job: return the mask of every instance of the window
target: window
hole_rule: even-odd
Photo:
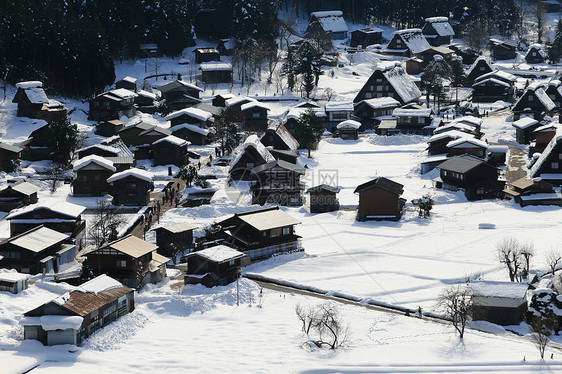
[[[479,69],[481,71],[485,71],[485,67],[484,66],[480,66]]]
[[[126,186],[127,190],[132,191],[136,190],[137,186],[136,183],[132,182],[129,183],[128,182]]]
[[[368,99],[372,98],[372,96],[371,92],[366,92],[365,95],[366,98]]]
[[[260,116],[260,112],[254,112],[253,114],[252,112],[252,117],[255,118],[259,118]]]
[[[374,85],[370,85],[370,89],[368,90],[373,91],[375,90],[375,86]]]
[[[87,177],[86,179],[86,175],[80,174],[82,175],[78,175],[77,178],[78,181],[86,181]]]
[[[556,98],[554,94],[550,94],[547,96],[549,96],[551,100],[555,100]]]
[[[100,176],[101,175],[97,174],[93,176],[93,180],[96,181],[100,181]]]
[[[247,163],[246,166],[246,168],[250,169],[254,167],[254,163]]]
[[[531,56],[532,54],[532,57],[536,57],[536,52],[532,52]]]
[[[231,266],[235,264],[235,260],[230,260],[229,263],[230,267]]]
[[[276,228],[271,230],[271,237],[275,237],[280,236],[282,231],[281,232],[281,228]]]
[[[559,163],[557,162],[552,162],[551,164],[551,168],[554,169],[559,169]]]
[[[484,195],[485,190],[484,189],[483,187],[479,187],[478,189],[477,187],[476,194],[479,195]]]
[[[528,97],[528,101],[534,101],[534,96],[530,95]]]
[[[418,124],[425,124],[425,118],[423,117],[418,117]]]
[[[289,235],[291,232],[291,228],[289,227],[283,227],[282,231],[283,235]]]
[[[382,83],[383,79],[381,78],[377,78],[376,81],[378,83]]]
[[[447,170],[443,170],[443,174],[444,176],[448,176],[448,171]]]
[[[124,267],[122,268],[126,267],[126,260],[116,260],[116,266],[119,267]]]
[[[558,155],[558,159],[561,160],[562,160],[562,153],[559,153]]]
[[[377,91],[383,91],[383,86],[379,85],[378,87],[377,85]]]

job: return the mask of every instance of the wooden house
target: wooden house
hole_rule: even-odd
[[[347,39],[348,28],[343,16],[343,12],[336,10],[331,11],[324,11],[312,12],[310,15],[310,20],[306,32],[307,35],[311,35],[312,33],[320,31],[325,33],[335,40]]]
[[[106,181],[116,170],[112,162],[102,157],[94,155],[90,155],[80,159],[74,163],[73,171],[75,172],[76,176],[73,182],[73,196],[103,196],[111,192],[111,185]]]
[[[147,242],[132,235],[128,235],[110,243],[104,245],[98,249],[91,251],[86,254],[87,260],[95,275],[106,274],[131,288],[139,289],[148,283],[157,283],[163,280],[166,276],[166,264],[169,259],[157,253],[158,246]]]
[[[482,159],[486,159],[488,145],[484,141],[472,138],[459,138],[451,141],[446,145],[449,150],[449,156],[458,156],[466,154],[472,155],[478,157]]]
[[[173,135],[169,135],[152,143],[152,149],[154,161],[154,165],[167,165],[172,164],[181,167],[186,165],[189,163],[188,152],[188,146],[189,142]]]
[[[227,38],[225,39],[219,39],[216,49],[219,51],[220,55],[226,56],[230,56],[233,54],[236,47],[236,40],[233,38]]]
[[[326,121],[326,114],[323,108],[318,105],[314,103],[308,103],[304,102],[291,108],[286,112],[285,116],[282,121],[283,125],[287,130],[297,141],[302,147],[305,142],[302,138],[299,138],[299,128],[301,125],[299,122],[301,116],[310,110],[314,112],[315,115],[323,120],[328,123],[330,123]],[[312,149],[316,149],[317,142],[312,144]]]
[[[391,97],[383,97],[379,98],[375,98],[363,100],[354,104],[354,109],[353,116],[357,118],[362,123],[365,128],[370,128],[375,127],[380,123],[382,119],[390,117],[393,111],[401,105],[399,101]]]
[[[2,291],[9,292],[13,294],[17,294],[22,291],[28,288],[29,274],[18,273],[17,271],[5,271],[0,273],[0,292]]]
[[[270,149],[269,151],[276,160],[282,160],[292,164],[295,165],[297,164],[297,160],[300,155],[299,151],[287,150]]]
[[[50,123],[47,124],[31,132],[27,140],[20,143],[21,151],[21,159],[31,161],[52,160],[53,157],[48,147],[47,141],[49,134]]]
[[[17,165],[18,165],[21,155],[22,149],[19,147],[5,143],[0,143],[0,171],[8,173],[15,171]]]
[[[224,108],[226,105],[226,101],[235,97],[232,93],[219,93],[213,98],[212,103],[213,106],[218,107]]]
[[[10,235],[12,236],[20,234],[38,226],[43,225],[47,228],[70,235],[73,240],[79,249],[81,249],[86,235],[86,221],[82,219],[82,214],[86,208],[83,206],[63,201],[55,201],[57,202],[46,204],[34,204],[12,211],[6,218],[10,223]]]
[[[508,150],[509,152],[509,147],[505,145],[488,145],[487,151],[487,155],[486,159],[491,165],[496,166],[506,165]]]
[[[24,340],[30,339],[37,340],[48,346],[63,344],[79,345],[96,331],[108,325],[120,317],[134,311],[134,291],[102,273],[102,275],[82,284],[78,289],[70,291],[25,313],[19,324],[24,326]]]
[[[137,78],[132,77],[130,76],[126,76],[120,80],[115,82],[115,88],[118,89],[122,88],[130,91],[135,92],[137,91],[137,85],[138,81]]]
[[[264,145],[262,144],[257,135],[253,134],[253,135],[248,136],[238,153],[236,153],[231,162],[229,172],[231,180],[250,180],[253,176],[251,172],[253,168],[274,161],[275,159]]]
[[[134,168],[113,174],[106,181],[112,185],[113,205],[141,206],[145,206],[149,204],[150,200],[150,191],[153,190],[153,174],[147,171],[136,168]]]
[[[326,128],[330,131],[334,130],[336,125],[341,122],[351,119],[351,117],[354,111],[354,107],[352,102],[342,101],[336,102],[329,102],[325,103],[324,107],[324,111],[326,115],[324,119],[326,123]]]
[[[396,99],[402,105],[412,102],[418,101],[422,94],[413,80],[400,65],[395,65],[384,67],[377,67],[356,96],[353,102],[357,103],[364,100],[375,98],[390,97]]]
[[[407,60],[406,61],[405,65],[406,73],[408,74],[415,75],[419,74],[423,72],[423,64],[424,66],[423,60],[415,57],[412,57]]]
[[[407,29],[395,31],[393,37],[384,51],[385,54],[407,57],[419,56],[423,52],[431,48],[431,46],[423,34],[421,29],[417,28],[412,29]]]
[[[242,123],[244,131],[265,131],[268,126],[268,111],[270,110],[269,106],[256,101],[243,104],[240,108],[242,112],[243,119]]]
[[[382,34],[383,30],[375,27],[371,28],[365,28],[352,31],[351,34],[350,47],[360,47],[364,48],[371,45],[382,44],[383,39]]]
[[[160,52],[158,48],[158,44],[154,43],[143,43],[139,45],[139,50],[143,58],[153,58],[158,57],[160,56]]]
[[[268,127],[265,133],[260,140],[263,145],[267,147],[271,147],[277,150],[289,150],[294,151],[298,149],[299,145],[298,141],[293,137],[286,127],[281,124],[275,124],[275,125]]]
[[[36,81],[28,81],[16,83],[17,91],[12,102],[18,104],[17,112],[17,116],[22,117],[27,117],[31,118],[42,119],[48,122],[67,118],[67,108],[61,103],[47,97],[44,91],[42,82]]]
[[[304,185],[300,182],[300,177],[305,174],[305,169],[294,164],[281,160],[276,160],[254,167],[251,172],[255,179],[251,186],[252,198],[252,203],[262,205],[267,203],[288,206],[298,206],[302,205],[302,193],[304,189]]]
[[[0,191],[0,211],[8,212],[14,209],[37,203],[38,199],[37,192],[41,189],[36,186],[23,180],[9,185]]]
[[[198,125],[200,127],[205,128],[210,126],[214,123],[214,119],[211,113],[201,109],[191,107],[189,108],[185,108],[171,113],[164,118],[166,121],[170,121],[171,127],[182,124],[187,123]]]
[[[466,73],[467,84],[471,85],[480,76],[494,71],[485,57],[482,56],[477,58]]]
[[[435,46],[446,45],[450,44],[452,39],[455,34],[454,30],[449,23],[448,17],[433,17],[425,19],[425,24],[422,29],[422,33],[427,40],[431,46]]]
[[[471,65],[475,62],[479,55],[477,51],[472,48],[465,45],[459,44],[449,44],[448,48],[453,50],[455,54],[461,58],[463,64],[467,65]]]
[[[337,132],[340,138],[344,140],[358,140],[358,132],[360,127],[362,126],[360,122],[353,120],[346,120],[341,122],[336,126]]]
[[[183,252],[192,248],[193,248],[193,230],[197,227],[195,226],[184,222],[182,223],[178,223],[166,226],[161,226],[154,229],[156,233],[156,242],[158,246],[157,252],[164,256],[169,257],[173,255],[173,248]]]
[[[546,116],[551,116],[556,107],[554,103],[546,93],[544,88],[537,81],[529,85],[521,97],[517,101],[512,108],[513,115],[513,119],[516,120],[520,119],[523,115],[527,116],[531,116],[535,119],[541,121]]]
[[[195,63],[199,64],[211,61],[220,61],[220,54],[218,50],[214,48],[195,48],[193,52],[195,55]]]
[[[169,128],[173,136],[187,141],[193,145],[205,145],[209,142],[212,137],[213,132],[213,128],[206,129],[194,124],[184,123]]]
[[[432,110],[428,108],[420,107],[416,107],[412,108],[396,108],[392,113],[392,117],[396,118],[396,128],[400,130],[400,132],[412,134],[431,135],[432,131],[430,127],[433,121]]]
[[[516,141],[521,144],[529,144],[533,138],[533,134],[534,130],[540,126],[540,123],[535,119],[531,117],[523,117],[513,122],[512,125],[516,130]]]
[[[221,228],[220,236],[224,239],[225,244],[232,246],[247,255],[253,261],[269,257],[275,254],[291,252],[303,251],[299,236],[295,232],[295,225],[302,223],[290,215],[286,213],[277,206],[275,207],[260,209],[243,213],[239,213],[218,223]]]
[[[339,209],[339,201],[337,197],[337,193],[341,190],[337,187],[323,184],[309,188],[309,189],[305,192],[309,194],[309,203],[310,213],[323,213],[328,212],[335,211]]]
[[[539,177],[543,180],[557,186],[562,185],[562,128],[558,128],[555,134],[538,158],[531,167],[529,175],[533,178]]]
[[[555,135],[559,127],[557,123],[553,122],[546,125],[538,127],[534,130],[532,136],[533,140],[529,145],[529,151],[528,156],[532,158],[535,153],[542,153]]]
[[[94,155],[101,157],[117,157],[120,152],[118,148],[103,144],[100,143],[85,147],[84,147],[75,151],[75,153],[79,159],[89,156]]]
[[[153,114],[157,111],[157,103],[159,99],[159,95],[155,93],[144,90],[139,90],[135,92],[138,94],[135,98],[134,102],[138,110],[144,113]]]
[[[202,284],[208,287],[223,286],[231,283],[240,278],[241,272],[241,268],[244,264],[243,259],[248,256],[237,250],[224,245],[218,245],[198,251],[190,253],[187,258],[188,267],[184,279],[184,284]]]
[[[136,113],[136,109],[134,105],[134,100],[137,95],[135,92],[122,88],[102,93],[89,100],[89,112],[88,119],[95,121],[105,121],[122,118],[122,116],[133,117]]]
[[[165,84],[157,88],[161,93],[161,98],[171,110],[177,110],[185,108],[201,102],[200,94],[203,90],[195,85],[181,80],[177,80]]]
[[[241,107],[248,103],[257,102],[257,100],[249,97],[245,97],[235,96],[225,101],[226,107],[228,107],[236,121],[241,124],[243,122],[244,118]]]
[[[547,55],[542,45],[540,44],[532,44],[527,51],[524,58],[527,63],[531,64],[542,63],[546,61]]]
[[[434,181],[437,188],[442,188],[454,191],[463,190],[465,195],[469,201],[490,198],[496,198],[500,196],[501,192],[504,188],[504,182],[498,180],[498,169],[481,159],[470,155],[464,155],[450,158],[437,166],[440,171],[440,178]]]
[[[507,188],[503,190],[504,196],[508,198],[512,198],[523,207],[529,205],[562,205],[562,195],[554,191],[552,184],[538,178],[531,179],[527,177],[523,177],[515,181],[511,182]]]
[[[495,60],[506,60],[515,59],[517,56],[517,44],[492,38],[489,40],[490,44],[490,49],[492,56]]]
[[[155,141],[165,137],[171,135],[171,131],[150,123],[140,121],[140,122],[125,127],[119,131],[119,136],[125,145],[129,146],[136,146],[140,145],[151,144]]]
[[[473,90],[472,99],[475,102],[494,102],[500,100],[508,102],[512,102],[515,92],[514,85],[516,81],[516,77],[514,75],[498,70],[497,70],[484,74],[476,78],[474,83],[472,86]]]
[[[117,135],[120,130],[124,127],[124,123],[118,119],[112,119],[114,120],[100,121],[96,126],[95,133],[102,136],[108,137],[112,136]]]
[[[383,177],[378,177],[370,181],[357,186],[354,192],[359,194],[359,200],[357,216],[357,220],[361,221],[370,220],[389,220],[398,221],[401,217],[403,213],[406,200],[401,197],[403,190],[403,185]]]
[[[481,126],[483,122],[483,119],[481,118],[469,115],[464,115],[466,116],[459,117],[450,122],[452,124],[458,124],[467,125],[471,127],[476,131],[481,134]]]
[[[70,236],[40,225],[22,233],[20,233],[0,242],[0,255],[4,257],[0,263],[3,268],[14,269],[19,272],[28,274],[49,273],[56,273],[67,270],[71,267],[75,265],[75,257],[78,251],[76,245],[70,243]]]
[[[475,321],[481,320],[501,325],[517,325],[522,322],[527,309],[527,291],[529,287],[526,283],[491,281],[480,281],[476,282],[470,282],[468,286],[470,288],[472,296],[472,319]]]
[[[545,90],[545,91],[549,97],[554,103],[559,114],[562,107],[562,85],[560,81],[561,80],[551,80]]]
[[[233,69],[232,64],[224,62],[207,62],[201,64],[199,68],[202,72],[201,79],[205,84],[230,83],[232,83],[233,79]]]
[[[469,138],[473,137],[465,132],[464,132],[452,129],[453,130],[438,133],[431,136],[428,141],[428,155],[433,156],[431,155],[446,154],[450,151],[447,146],[450,142],[462,138]]]

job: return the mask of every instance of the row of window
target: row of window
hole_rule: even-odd
[[[377,98],[388,97],[393,98],[394,96],[395,95],[391,92],[389,92],[386,94],[379,92],[378,92],[375,97],[372,92],[366,92],[365,94],[365,98],[368,99],[373,98]]]
[[[443,175],[449,177],[461,180],[464,180],[464,175],[460,173],[444,170],[443,171]]]

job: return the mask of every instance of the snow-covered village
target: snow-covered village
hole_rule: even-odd
[[[556,0],[388,0],[121,0],[7,0],[0,2],[0,374],[129,373],[514,373],[562,373],[562,3]]]

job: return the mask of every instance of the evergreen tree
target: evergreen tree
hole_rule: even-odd
[[[313,148],[314,144],[318,142],[322,133],[324,132],[324,127],[321,118],[317,116],[315,110],[309,109],[299,116],[298,123],[296,130],[296,137],[305,145],[308,150],[308,157],[311,158],[311,149]]]
[[[302,84],[307,98],[310,98],[310,95],[314,89],[318,82],[319,77],[322,73],[321,66],[322,49],[316,48],[312,43],[307,40],[304,41],[298,53],[295,66],[294,73],[302,76]]]
[[[49,122],[46,143],[49,151],[53,158],[53,161],[63,167],[69,167],[78,141],[78,135],[79,133],[76,124],[72,124],[68,118],[55,121]]]
[[[558,63],[562,56],[562,19],[557,20],[556,28],[554,38],[551,44],[547,48],[547,52],[549,61],[553,63]]]

